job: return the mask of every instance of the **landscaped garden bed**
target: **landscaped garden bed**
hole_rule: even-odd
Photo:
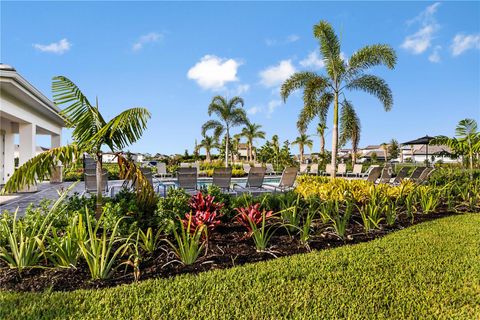
[[[480,185],[477,178],[473,180],[465,173],[452,180],[445,179],[442,175],[433,176],[433,185],[416,185],[409,181],[396,186],[384,185],[376,186],[368,182],[307,176],[300,177],[295,191],[282,194],[266,194],[254,197],[249,195],[234,197],[221,193],[219,189],[210,188],[193,197],[180,190],[172,190],[166,198],[160,198],[154,207],[144,207],[133,192],[123,191],[113,199],[106,199],[102,216],[94,218],[95,199],[75,196],[68,198],[64,194],[50,209],[46,204],[37,209],[30,209],[24,218],[18,219],[6,212],[1,220],[0,257],[0,289],[18,291],[64,291],[108,287],[160,277],[166,278],[182,274],[229,268],[234,266],[302,253],[369,241],[424,221],[462,213],[479,211]]]

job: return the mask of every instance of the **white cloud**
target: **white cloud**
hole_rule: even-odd
[[[237,76],[236,77],[238,68],[241,64],[240,62],[233,59],[220,58],[214,55],[205,55],[193,67],[188,70],[187,77],[190,79],[195,80],[200,87],[204,89],[217,90],[225,89],[224,85],[230,82],[238,81]]]
[[[292,43],[297,41],[301,38],[299,36],[295,34],[290,34],[292,35],[289,35],[285,38],[281,40],[271,39],[266,39],[265,42],[267,46],[284,45]]]
[[[278,65],[269,67],[259,73],[260,79],[261,77],[261,82],[264,86],[269,87],[273,87],[281,84],[285,80],[293,74],[296,70],[291,61],[292,60],[282,60]]]
[[[323,68],[325,64],[323,60],[320,57],[319,53],[315,50],[310,53],[307,57],[299,62],[301,66],[309,68],[318,69],[319,69]]]
[[[247,110],[247,114],[252,115],[254,115],[262,111],[262,108],[260,107],[255,106],[255,107],[250,108]]]
[[[270,118],[273,113],[277,107],[278,108],[281,104],[281,101],[279,100],[270,100],[267,106],[267,117]]]
[[[453,42],[451,46],[453,56],[457,56],[470,49],[480,49],[480,34],[472,34],[470,35],[458,34],[453,38]]]
[[[438,45],[436,45],[432,53],[430,54],[428,58],[430,62],[437,63],[441,61],[440,52],[440,51],[442,47]]]
[[[72,46],[70,42],[65,38],[57,42],[51,43],[47,45],[37,44],[33,44],[33,47],[38,50],[42,52],[54,53],[60,55],[70,50],[71,46]]]
[[[153,32],[140,36],[139,40],[133,44],[132,49],[133,51],[137,51],[141,50],[144,46],[145,44],[158,42],[159,41],[163,38],[163,34]]]
[[[401,46],[401,47],[410,52],[414,54],[420,54],[426,51],[430,47],[435,34],[438,30],[440,26],[436,21],[434,15],[441,4],[437,2],[429,6],[416,17],[413,19],[406,22],[410,25],[416,23],[420,24],[420,27],[417,32],[407,36]]]

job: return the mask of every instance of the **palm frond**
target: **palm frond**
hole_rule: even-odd
[[[380,65],[385,65],[387,68],[392,69],[396,66],[397,58],[395,51],[389,45],[383,44],[376,44],[372,45],[366,46],[355,52],[350,58],[348,64],[350,69],[353,73],[357,73],[369,68]]]
[[[372,75],[361,75],[350,82],[345,86],[350,90],[359,90],[364,91],[373,95],[377,97],[382,103],[386,111],[392,110],[393,102],[393,96],[391,90],[386,82],[382,78]]]
[[[297,123],[297,127],[300,132],[304,132],[309,124],[317,115],[320,119],[321,124],[322,123],[326,122],[327,113],[330,106],[333,100],[334,96],[330,92],[326,92],[321,96],[319,100],[314,100],[307,104],[305,104],[300,113]]]
[[[147,122],[151,116],[150,112],[144,108],[132,108],[124,111],[112,119],[93,136],[90,140],[92,144],[97,145],[104,143],[110,146],[113,151],[121,150],[127,146],[137,141],[142,135],[147,126]]]
[[[209,120],[203,124],[202,127],[202,134],[204,137],[209,130],[214,130],[214,136],[216,136],[218,137],[222,135],[225,130],[225,128],[223,125],[223,124],[216,120]]]
[[[332,80],[339,81],[344,73],[346,67],[344,62],[341,58],[341,48],[339,40],[332,26],[326,21],[321,21],[316,25],[314,27],[313,32],[315,37],[319,40],[320,44],[320,51],[323,57],[325,64],[326,70]]]
[[[38,155],[30,159],[18,168],[9,179],[3,188],[2,193],[8,193],[17,192],[27,187],[35,185],[37,181],[42,181],[51,176],[53,168],[60,162],[65,166],[66,166],[72,163],[81,156],[81,153],[75,144],[72,144],[56,148],[53,148]]]
[[[97,107],[92,106],[86,97],[76,85],[70,80],[63,76],[58,76],[53,78],[52,84],[53,100],[56,105],[67,105],[67,107],[61,111],[61,114],[64,118],[68,127],[73,129],[72,135],[79,146],[84,145],[88,146],[88,140],[101,128],[105,125],[105,121],[99,112]]]
[[[308,83],[314,81],[318,83],[322,83],[328,80],[320,76],[313,72],[303,71],[305,72],[297,72],[292,75],[286,80],[282,84],[280,93],[282,98],[285,103],[287,99],[291,94],[291,93],[299,89],[306,87]],[[324,87],[326,86],[321,86]]]
[[[156,201],[155,192],[152,185],[145,176],[140,169],[133,161],[130,161],[123,156],[122,154],[118,153],[117,158],[119,169],[119,178],[127,180],[132,181],[132,184],[136,186],[136,195],[138,202],[147,207],[155,205]]]
[[[361,128],[360,120],[354,109],[352,104],[349,101],[345,100],[342,104],[340,119],[340,130],[339,143],[341,146],[345,145],[350,140],[352,144],[352,148],[356,150],[358,146],[360,138]]]

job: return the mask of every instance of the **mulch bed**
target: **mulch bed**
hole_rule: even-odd
[[[149,258],[144,258],[140,266],[141,275],[139,281],[151,278],[166,278],[187,273],[197,273],[215,269],[223,269],[248,263],[273,259],[279,257],[308,252],[309,250],[283,228],[278,229],[270,242],[269,252],[257,252],[252,239],[245,238],[245,229],[240,225],[233,223],[226,223],[219,226],[215,231],[211,232],[207,252],[193,265],[187,266],[171,261],[176,259],[168,245],[163,245]],[[0,260],[0,290],[27,291],[41,292],[46,290],[61,291],[70,291],[80,289],[92,289],[110,287],[134,282],[132,268],[128,267],[125,272],[125,265],[118,267],[111,278],[107,280],[92,281],[86,264],[82,260],[76,268],[69,269],[51,268],[34,268],[23,271],[20,276],[16,270],[7,268],[5,263]],[[376,230],[366,235],[359,221],[352,223],[347,233],[350,235],[345,242],[339,239],[334,235],[323,225],[316,225],[314,234],[310,243],[310,250],[319,250],[369,241],[412,225],[411,221],[405,217],[401,217],[393,227],[385,226],[380,230]],[[426,221],[436,219],[455,214],[447,212],[425,215],[417,215],[413,224],[417,224]],[[121,259],[116,263],[122,263]]]

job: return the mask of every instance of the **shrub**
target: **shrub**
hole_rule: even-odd
[[[245,207],[237,208],[235,209],[238,213],[235,218],[237,222],[238,222],[246,228],[250,237],[253,232],[252,224],[258,226],[263,220],[271,217],[273,212],[272,211],[260,210],[260,203],[256,203],[256,204]]]

